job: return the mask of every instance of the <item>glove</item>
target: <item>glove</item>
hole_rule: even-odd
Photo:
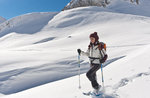
[[[79,54],[80,56],[81,52],[81,49],[77,49],[77,51]]]
[[[105,54],[104,59],[103,57],[100,61],[100,63],[103,63],[107,60],[108,56],[106,55]]]

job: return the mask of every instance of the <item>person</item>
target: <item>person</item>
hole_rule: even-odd
[[[88,50],[85,52],[80,49],[77,49],[77,50],[79,54],[88,56],[90,61],[90,68],[88,72],[86,74],[87,77],[90,81],[93,88],[97,91],[99,91],[101,87],[101,85],[99,85],[96,78],[97,78],[96,76],[96,72],[101,68],[101,64],[105,62],[107,58],[107,56],[106,52],[104,48],[101,48],[101,43],[99,42],[99,38],[97,34],[97,32],[93,32],[95,33],[90,34],[90,43],[88,47]]]

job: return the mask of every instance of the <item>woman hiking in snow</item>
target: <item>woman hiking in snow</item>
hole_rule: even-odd
[[[101,85],[98,84],[96,77],[96,72],[101,68],[101,64],[105,62],[107,58],[106,50],[104,49],[106,49],[106,45],[102,42],[99,42],[99,38],[97,34],[97,32],[92,33],[89,37],[90,37],[90,45],[88,46],[88,50],[86,52],[82,51],[80,50],[82,49],[77,49],[77,50],[79,54],[88,56],[90,61],[90,68],[88,72],[86,74],[87,78],[89,79],[91,83],[93,88],[97,91],[99,91],[99,90],[101,86]]]

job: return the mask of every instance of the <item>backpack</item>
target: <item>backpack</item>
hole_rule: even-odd
[[[104,49],[106,52],[106,44],[103,42],[99,42],[98,48],[101,50]]]
[[[104,49],[106,52],[106,44],[104,42],[100,42],[98,46],[99,50],[100,50]],[[106,53],[100,62],[103,63],[107,60],[108,56]]]

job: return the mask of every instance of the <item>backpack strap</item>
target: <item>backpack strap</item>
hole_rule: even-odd
[[[107,56],[106,51],[106,44],[102,42],[100,42],[98,46],[100,53],[100,54],[103,59],[105,56],[106,54]]]

